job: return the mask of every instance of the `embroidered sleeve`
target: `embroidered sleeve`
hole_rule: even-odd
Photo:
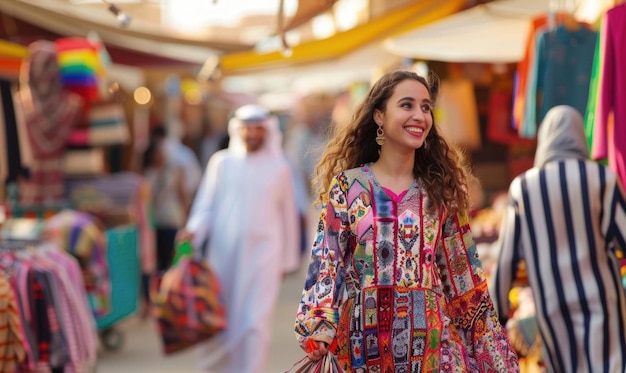
[[[451,215],[445,222],[442,235],[438,249],[437,259],[443,286],[448,302],[446,309],[447,313],[468,349],[472,371],[481,372],[519,372],[517,355],[511,347],[505,330],[498,320],[488,289],[484,273],[477,252],[466,214]]]
[[[295,331],[299,344],[303,347],[309,337],[319,341],[324,341],[330,344],[334,340],[338,318],[338,310],[342,300],[342,290],[344,267],[343,258],[350,234],[347,208],[345,176],[339,175],[332,180],[329,190],[329,199],[321,212],[315,240],[312,249],[307,276],[297,314]]]

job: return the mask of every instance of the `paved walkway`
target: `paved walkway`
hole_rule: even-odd
[[[99,357],[97,369],[97,373],[135,373],[140,372],[163,373],[201,373],[196,364],[197,358],[195,349],[190,349],[171,356],[164,356],[161,352],[161,343],[154,324],[151,320],[143,320],[133,316],[118,323],[116,327],[123,332],[124,344],[119,351],[102,351]],[[279,300],[273,321],[273,333],[269,373],[282,373],[289,369],[293,363],[301,358],[304,354],[297,345],[293,331],[294,319],[304,280],[306,268],[305,263],[301,271],[286,278],[282,286]]]

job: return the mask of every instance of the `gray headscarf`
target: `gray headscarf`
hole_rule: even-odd
[[[580,159],[588,159],[588,148],[581,114],[575,108],[565,105],[561,105],[554,107],[548,111],[539,129],[538,136],[538,144],[535,156],[534,167],[542,167],[547,163],[553,161],[575,158]]]

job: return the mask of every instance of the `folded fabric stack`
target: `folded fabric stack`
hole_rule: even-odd
[[[20,45],[8,42],[9,41],[0,40],[0,70],[4,75],[13,76],[18,76],[20,71],[22,61],[28,54],[28,49]]]
[[[126,144],[130,138],[130,132],[126,121],[124,109],[121,104],[111,103],[93,105],[88,111],[87,116],[87,127],[76,127],[71,133],[68,139],[68,145],[73,146],[96,146],[119,145]]]
[[[105,151],[101,148],[92,148],[88,149],[67,149],[63,158],[63,169],[64,175],[69,177],[102,175],[108,172],[107,168]]]
[[[100,44],[85,38],[72,37],[57,39],[55,42],[57,50],[58,61],[61,69],[61,78],[64,85],[67,89],[80,95],[87,104],[100,100],[99,85],[99,79],[105,70],[100,60],[99,50],[102,46]]]

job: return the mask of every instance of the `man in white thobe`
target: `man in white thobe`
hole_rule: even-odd
[[[179,235],[179,239],[190,239],[196,248],[207,242],[206,255],[221,282],[227,314],[228,326],[224,332],[200,347],[202,369],[214,373],[260,373],[266,371],[268,363],[272,315],[277,299],[283,274],[297,270],[300,264],[298,215],[294,193],[290,166],[281,148],[281,136],[277,118],[269,114],[264,108],[254,105],[246,105],[236,110],[229,124],[229,147],[216,153],[211,157],[194,201],[186,227]]]

